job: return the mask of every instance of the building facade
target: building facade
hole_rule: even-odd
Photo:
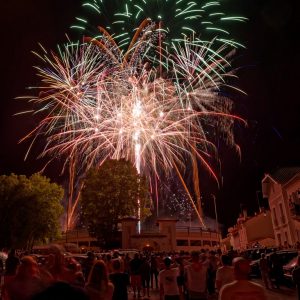
[[[272,221],[275,237],[276,245],[285,247],[297,245],[300,241],[300,167],[295,167],[291,168],[282,168],[271,174],[266,174],[262,181],[263,196],[268,198],[269,206],[271,211]]]
[[[138,249],[136,250],[151,249],[154,251],[174,251],[178,252],[183,251],[190,251],[204,249],[215,250],[220,247],[220,242],[221,238],[220,233],[213,231],[204,229],[199,226],[179,226],[176,219],[167,218],[157,219],[157,225],[150,228],[144,229],[140,232],[138,232],[137,228],[138,219],[129,217],[130,218],[124,218],[121,223],[121,244],[123,249]],[[76,230],[68,231],[67,235],[64,234],[61,239],[54,242],[61,244],[74,244],[82,251],[90,250],[99,251],[100,249],[97,240],[89,235],[88,231],[85,229]]]
[[[271,217],[271,212],[267,210],[262,210],[253,216],[249,216],[244,212],[237,220],[237,224],[234,226],[228,229],[228,234],[227,239],[229,238],[231,247],[236,250],[242,251],[251,248],[255,246],[259,246],[263,247],[268,246],[268,247],[275,246],[274,232],[273,229]]]
[[[178,252],[183,251],[190,251],[204,249],[216,249],[220,247],[220,233],[212,231],[206,230],[200,227],[190,226],[177,226],[177,220],[168,218],[158,219],[156,227],[138,233],[136,229],[137,227],[137,220],[133,218],[127,218],[122,220],[122,248],[127,249],[136,249],[141,250],[145,248],[150,248],[155,251],[174,251]]]

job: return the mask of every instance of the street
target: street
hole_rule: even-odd
[[[266,292],[268,300],[297,300],[297,295],[296,288],[291,289],[286,287],[282,287],[279,289],[267,290]],[[157,290],[152,290],[151,288],[150,293],[150,298],[152,300],[159,300],[159,291]],[[129,300],[133,300],[134,299],[132,291],[129,290]],[[252,280],[258,284],[262,284],[262,281],[258,279]],[[217,300],[217,297],[212,297],[208,299],[214,300]],[[139,298],[144,300],[149,299],[149,298],[143,297],[144,298]]]

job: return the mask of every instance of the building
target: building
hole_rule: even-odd
[[[178,252],[183,251],[190,251],[203,249],[216,249],[220,247],[220,233],[204,229],[199,226],[179,226],[176,219],[168,218],[162,218],[157,220],[157,226],[143,230],[139,234],[137,231],[137,220],[134,218],[126,218],[122,220],[122,248],[129,249],[136,249],[141,250],[145,248],[149,248],[155,251],[174,251]]]
[[[220,248],[220,233],[212,230],[204,229],[199,226],[192,226],[190,223],[188,227],[181,224],[177,224],[177,219],[167,218],[162,218],[157,220],[157,225],[147,228],[143,228],[140,234],[137,230],[137,219],[129,217],[122,220],[122,248],[125,249],[138,249],[137,250],[150,249],[154,251],[174,251],[178,252],[183,251],[188,251],[204,249],[208,249],[210,250]],[[90,237],[86,229],[82,229],[80,230],[76,230],[68,231],[67,236],[64,234],[60,240],[56,241],[56,243],[63,244],[75,244],[82,251],[90,250],[99,251],[97,240],[94,238]]]
[[[289,168],[282,168],[271,174],[266,174],[262,181],[262,189],[264,197],[268,198],[269,206],[271,211],[272,221],[277,246],[285,246],[294,245],[300,242],[300,167],[293,167]]]
[[[262,210],[253,216],[247,216],[246,210],[237,220],[237,224],[234,226],[228,229],[228,235],[226,240],[230,239],[230,245],[236,250],[242,251],[256,246],[264,247],[266,246],[268,247],[275,246],[274,232],[273,229],[271,217],[271,212],[267,210]]]

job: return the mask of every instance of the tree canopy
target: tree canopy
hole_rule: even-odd
[[[51,183],[49,179],[39,174],[34,174],[28,178],[24,175],[18,175],[12,174],[8,176],[6,175],[0,175],[0,246],[4,247],[23,248],[30,249],[35,241],[39,241],[58,237],[60,230],[60,224],[59,219],[63,212],[63,207],[60,203],[63,197],[64,191],[58,184]]]
[[[84,187],[82,191],[81,201],[83,218],[88,227],[90,234],[96,237],[101,244],[108,247],[112,244],[118,233],[118,224],[123,217],[134,216],[138,217],[138,206],[137,201],[140,200],[141,216],[142,221],[146,217],[150,215],[150,196],[146,179],[138,174],[136,168],[128,161],[123,159],[119,160],[106,160],[101,167],[97,169],[91,169],[86,176]]]

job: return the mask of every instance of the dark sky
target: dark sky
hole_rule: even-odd
[[[213,216],[213,206],[209,193],[216,193],[220,221],[227,226],[234,224],[240,210],[241,203],[252,212],[258,208],[256,191],[261,189],[260,182],[265,172],[269,172],[280,166],[300,165],[300,103],[299,98],[300,78],[299,74],[300,68],[300,21],[297,1],[257,0],[223,0],[226,11],[238,13],[249,18],[248,23],[231,28],[236,37],[246,45],[247,49],[238,51],[234,64],[240,68],[238,73],[240,78],[238,84],[249,96],[235,99],[237,113],[248,121],[248,128],[236,127],[236,139],[242,150],[241,161],[234,151],[224,147],[220,148],[222,164],[223,185],[219,190],[207,180],[203,180],[204,184],[201,188],[204,193],[205,210]],[[75,16],[80,15],[81,0],[12,0],[0,2],[1,18],[1,103],[1,123],[0,128],[2,144],[0,151],[0,173],[5,174],[13,173],[30,175],[42,166],[42,162],[36,160],[36,152],[25,163],[23,159],[29,144],[18,144],[18,140],[33,128],[36,120],[27,116],[13,116],[14,113],[24,110],[28,107],[25,102],[13,98],[27,94],[26,87],[38,83],[33,66],[37,63],[37,59],[30,51],[38,49],[38,41],[47,49],[56,49],[56,44],[66,42],[65,34],[70,32],[69,26],[73,23]],[[51,175],[56,174],[52,166]]]

